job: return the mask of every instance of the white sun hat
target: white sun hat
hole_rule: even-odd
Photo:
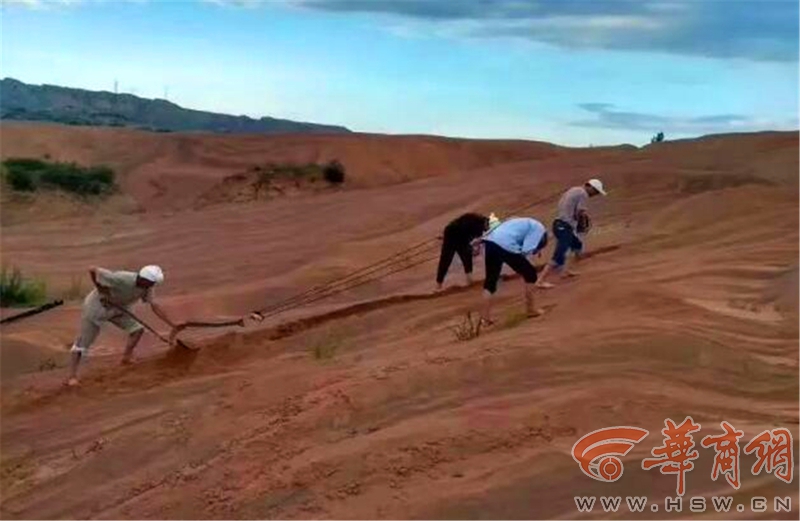
[[[603,184],[599,179],[593,178],[594,179],[590,179],[587,183],[589,185],[599,192],[599,193],[603,195],[607,195],[606,191],[604,189]]]
[[[142,268],[138,273],[139,277],[154,283],[155,284],[159,284],[163,282],[164,278],[163,270],[159,266],[155,265],[149,265]]]

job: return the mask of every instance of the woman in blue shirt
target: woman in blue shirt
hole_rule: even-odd
[[[481,319],[487,324],[491,324],[491,308],[493,300],[493,296],[496,291],[503,264],[507,264],[517,273],[523,277],[525,284],[525,294],[526,312],[529,317],[536,317],[542,315],[542,310],[535,307],[534,296],[534,290],[537,279],[537,273],[535,267],[527,260],[526,256],[539,253],[547,244],[547,232],[543,224],[531,218],[511,218],[500,224],[484,237],[485,261],[485,272],[484,293],[485,303]]]

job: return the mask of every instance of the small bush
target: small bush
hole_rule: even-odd
[[[257,172],[256,176],[256,180],[252,183],[252,187],[254,191],[254,196],[257,200],[262,188],[267,190],[270,188],[274,175],[273,170],[269,169],[263,169],[259,167],[256,167],[255,170]]]
[[[346,173],[343,165],[337,160],[332,160],[323,167],[323,176],[326,181],[332,184],[341,184],[344,182]]]
[[[315,340],[310,347],[309,350],[314,359],[319,360],[328,360],[333,358],[341,345],[341,341],[338,336],[328,332]]]
[[[333,184],[339,184],[344,181],[345,173],[344,168],[338,161],[334,160],[324,165],[313,163],[267,163],[260,165],[253,165],[248,168],[247,174],[252,180],[250,184],[254,199],[258,199],[263,191],[269,192],[273,190],[280,192],[284,191],[282,187],[293,184],[296,188],[301,188],[305,185],[326,181]]]
[[[320,175],[320,166],[313,163],[306,164],[292,164],[270,165],[269,168],[275,176],[289,178],[297,180],[308,179],[312,179]]]
[[[38,159],[26,158],[9,158],[2,162],[9,170],[37,171],[46,168],[47,162]]]
[[[4,160],[3,164],[6,169],[6,178],[13,190],[24,191],[34,191],[42,187],[62,190],[80,195],[98,195],[111,192],[115,188],[114,181],[114,172],[109,168],[104,166],[88,167],[81,167],[73,163],[49,162],[36,159],[17,158]]]
[[[42,184],[81,195],[99,195],[110,190],[113,185],[114,176],[113,171],[106,167],[99,167],[81,168],[74,165],[59,164],[54,168],[49,168],[41,173],[41,180]]]
[[[0,306],[5,307],[27,307],[39,305],[43,302],[46,296],[46,287],[44,282],[28,280],[24,279],[19,269],[15,268],[9,271],[4,267],[0,272]]]
[[[6,174],[6,178],[12,189],[16,191],[32,192],[36,190],[36,184],[34,175],[30,172],[22,170],[8,170]]]
[[[58,368],[56,361],[52,358],[48,358],[40,362],[39,369],[40,372],[53,370]]]
[[[450,329],[458,341],[468,341],[479,337],[481,329],[481,319],[479,314],[474,321],[472,312],[468,312],[461,324],[457,326],[451,326]]]

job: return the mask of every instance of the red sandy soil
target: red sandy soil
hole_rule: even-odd
[[[47,157],[53,160],[74,161],[83,164],[108,164],[121,174],[124,191],[146,210],[176,209],[191,205],[200,195],[221,182],[225,176],[246,171],[253,166],[268,163],[323,163],[336,158],[346,165],[348,186],[379,186],[510,162],[551,157],[564,153],[564,149],[545,143],[518,141],[484,141],[451,139],[432,136],[390,136],[357,134],[327,135],[231,136],[205,134],[147,133],[133,130],[16,123],[4,123],[0,129],[3,144],[1,157]]]
[[[793,511],[776,517],[798,518],[798,489],[769,474],[751,475],[752,455],[741,457],[741,490],[710,478],[714,450],[699,447],[701,436],[719,433],[722,419],[745,433],[741,446],[766,428],[787,427],[798,441],[798,134],[774,133],[713,137],[644,148],[566,149],[538,143],[472,141],[390,136],[234,137],[141,133],[123,130],[3,125],[1,154],[111,163],[123,172],[123,190],[147,211],[136,213],[104,212],[2,225],[2,261],[46,279],[53,290],[64,289],[91,264],[120,269],[159,262],[168,275],[159,300],[180,320],[237,316],[273,303],[438,234],[449,220],[467,210],[499,213],[537,202],[524,212],[550,223],[559,192],[596,174],[609,186],[609,197],[589,202],[595,225],[586,246],[598,253],[578,265],[582,275],[538,296],[551,310],[540,319],[524,320],[519,279],[501,282],[494,328],[467,342],[458,341],[450,330],[482,302],[478,286],[432,296],[434,261],[245,329],[190,331],[185,336],[202,349],[193,355],[171,353],[148,334],[133,368],[118,367],[122,338],[113,331],[103,332],[77,390],[62,389],[66,351],[77,327],[78,302],[2,329],[1,517],[5,518],[541,518],[610,517],[597,507],[592,515],[576,513],[573,495],[646,496],[656,502],[675,495],[676,475],[641,470],[640,461],[659,445],[666,417],[679,422],[689,415],[703,427],[694,437],[701,457],[687,477],[687,496],[732,495],[738,503],[765,495],[773,518],[772,496],[791,496]],[[209,186],[257,161],[327,159],[340,158],[353,176],[346,189],[275,200],[183,211]],[[571,455],[572,444],[591,430],[620,425],[639,426],[651,432],[625,459],[624,476],[612,485],[583,476]],[[456,260],[447,285],[462,283]],[[749,510],[723,517],[755,518]],[[662,510],[639,515],[663,520]]]

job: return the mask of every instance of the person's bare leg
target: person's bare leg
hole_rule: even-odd
[[[467,286],[471,286],[473,282],[473,278],[471,273],[465,273],[465,281]]]
[[[122,360],[122,364],[126,365],[133,363],[133,353],[134,349],[140,340],[145,330],[141,329],[130,334],[128,340],[123,356]]]
[[[549,263],[547,263],[538,277],[535,286],[540,289],[550,289],[555,286],[551,283],[546,282],[546,278],[549,274],[552,269],[552,265]]]
[[[525,299],[526,313],[528,317],[532,318],[540,316],[543,314],[543,310],[540,308],[536,308],[535,303],[535,293],[537,285],[535,284],[526,284],[524,285]]]
[[[73,351],[71,354],[70,368],[69,377],[66,383],[70,386],[77,386],[79,383],[78,376],[77,378],[78,369],[83,354],[79,351]]]
[[[483,297],[484,301],[482,310],[481,311],[481,321],[488,325],[492,324],[491,313],[493,301],[493,294],[485,290],[483,292]]]
[[[564,279],[579,276],[579,272],[570,269],[569,267],[571,263],[569,256],[565,261],[564,265],[561,269],[561,278]]]
[[[71,355],[69,375],[66,384],[69,386],[75,386],[79,385],[78,370],[84,354],[94,342],[101,328],[97,324],[85,317],[82,317],[80,331],[78,335],[75,339],[71,351]]]

